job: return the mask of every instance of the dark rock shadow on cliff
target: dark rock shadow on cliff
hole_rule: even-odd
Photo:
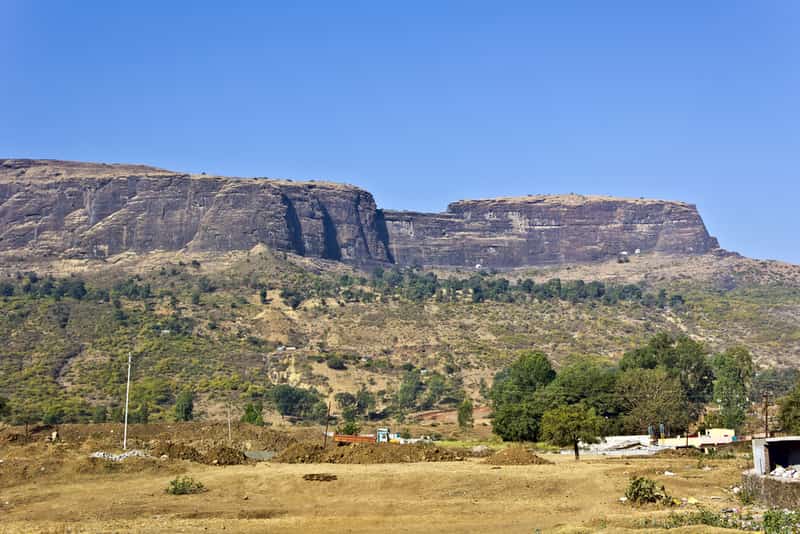
[[[335,225],[324,205],[321,206],[323,229],[323,237],[324,243],[323,258],[337,261],[341,260],[341,248],[337,237]]]
[[[305,247],[299,218],[292,202],[288,197],[283,196],[283,202],[286,207],[285,216],[289,238],[291,246],[297,254],[304,256],[305,254]]]
[[[375,209],[375,228],[379,242],[383,244],[386,254],[388,262],[394,264],[395,262],[390,246],[389,235],[384,213],[382,209]]]

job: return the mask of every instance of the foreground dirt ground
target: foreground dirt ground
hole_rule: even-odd
[[[112,470],[52,474],[7,485],[0,479],[0,532],[376,532],[603,532],[636,531],[639,520],[670,513],[656,507],[635,508],[619,501],[631,476],[646,475],[660,481],[676,497],[692,497],[710,509],[740,506],[729,487],[739,483],[743,459],[703,461],[693,458],[587,458],[577,463],[568,456],[546,454],[554,465],[504,466],[499,468],[474,459],[458,462],[364,465],[262,463],[222,467],[202,465],[185,461],[170,461],[162,468],[147,467],[140,471]],[[172,496],[163,491],[178,471],[193,477],[207,486],[208,492],[192,495]],[[333,473],[338,479],[327,482],[303,480],[303,474]],[[671,532],[713,532],[722,530],[693,526]]]

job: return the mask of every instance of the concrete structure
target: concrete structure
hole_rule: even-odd
[[[707,429],[705,433],[685,436],[679,436],[671,438],[659,438],[658,445],[666,447],[674,447],[672,448],[691,446],[699,448],[711,447],[736,441],[735,429],[714,428]]]
[[[784,467],[800,465],[800,436],[788,436],[763,439],[765,438],[754,438],[752,441],[752,447],[754,463],[754,471],[760,475],[766,475],[772,472],[778,467]]]
[[[765,438],[753,438],[752,445],[754,468],[743,473],[743,489],[756,500],[770,507],[789,508],[800,508],[800,436]]]

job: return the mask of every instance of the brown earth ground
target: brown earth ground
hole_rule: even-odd
[[[644,458],[611,458],[587,457],[576,463],[570,455],[539,453],[553,464],[494,466],[472,457],[459,461],[374,464],[292,464],[265,462],[221,467],[182,460],[136,459],[117,464],[87,459],[87,450],[100,443],[84,429],[63,427],[61,433],[72,440],[58,445],[44,443],[38,433],[32,442],[0,442],[0,532],[324,532],[537,532],[637,532],[641,520],[668,515],[671,510],[655,506],[637,507],[619,502],[631,477],[642,475],[658,480],[675,498],[696,498],[701,506],[714,510],[741,506],[729,489],[738,483],[749,460],[740,455],[732,459],[667,456]],[[164,493],[169,481],[180,473],[202,482],[208,491],[199,494],[175,496]],[[253,429],[245,429],[236,445],[260,438]],[[335,474],[335,481],[304,480],[309,474]],[[691,526],[673,532],[721,532],[725,530]],[[672,509],[678,513],[694,510],[696,506],[688,505]],[[307,429],[295,439],[307,440]],[[260,436],[277,444],[274,436]],[[155,439],[164,429],[152,430]]]

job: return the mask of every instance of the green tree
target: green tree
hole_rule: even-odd
[[[546,356],[537,352],[523,353],[511,366],[497,373],[490,395],[493,409],[493,431],[505,441],[535,441],[538,437],[540,419],[547,406],[541,391],[554,380],[556,374]]]
[[[625,411],[623,418],[624,431],[632,433],[642,433],[646,431],[649,425],[656,425],[663,424],[672,429],[685,429],[689,421],[686,396],[678,378],[671,375],[661,368],[651,369],[640,369],[634,368],[621,373],[617,383],[617,392],[621,405]]]
[[[326,358],[327,365],[330,369],[337,370],[343,370],[348,369],[345,360],[341,356],[337,355],[331,355]]]
[[[51,425],[58,425],[64,421],[64,410],[62,406],[55,404],[49,404],[45,409],[42,415],[42,420],[44,424]]]
[[[418,394],[422,391],[423,387],[420,377],[420,372],[416,370],[412,370],[406,372],[401,383],[396,396],[397,405],[402,409],[414,408]]]
[[[507,380],[500,380],[509,384],[515,389],[523,393],[530,393],[536,391],[537,389],[550,383],[557,376],[551,364],[547,357],[542,352],[529,352],[521,355],[508,369],[507,376]]]
[[[619,373],[617,368],[607,363],[591,357],[579,356],[570,358],[555,378],[542,393],[543,397],[549,407],[554,408],[561,405],[582,403],[587,406],[593,408],[598,415],[604,419],[604,432],[610,432],[616,419],[622,410],[616,390],[616,384]]]
[[[596,415],[594,409],[580,404],[561,406],[547,411],[543,414],[541,422],[541,433],[543,438],[557,446],[573,446],[575,460],[579,460],[579,442],[590,443],[596,443],[601,433],[602,419]]]
[[[469,398],[465,398],[460,404],[457,411],[459,427],[464,430],[473,427],[473,406],[472,402]]]
[[[334,398],[342,413],[342,416],[345,421],[354,421],[359,414],[357,397],[351,393],[347,392],[340,392],[335,395]]]
[[[678,378],[686,398],[689,417],[693,419],[697,418],[707,403],[712,399],[714,374],[705,346],[685,336],[674,337],[666,333],[661,333],[650,339],[646,345],[626,353],[620,361],[620,369],[624,371],[635,368],[648,369],[663,368],[670,376]]]
[[[425,385],[426,391],[425,397],[422,403],[423,409],[428,409],[433,407],[442,397],[446,389],[446,382],[443,376],[437,373],[430,376]]]
[[[17,425],[24,425],[26,437],[29,435],[28,429],[29,425],[36,423],[42,420],[43,416],[41,410],[36,406],[26,403],[18,403],[12,406],[11,419],[12,424]]]
[[[264,423],[262,414],[263,406],[261,402],[255,402],[253,403],[247,403],[244,409],[244,413],[241,418],[241,421],[247,423],[258,426],[263,426]]]
[[[714,383],[714,399],[720,407],[719,418],[722,425],[727,428],[739,429],[745,420],[749,399],[749,393],[754,373],[754,367],[752,357],[747,349],[740,347],[734,347],[714,356],[712,360],[715,378]]]
[[[337,433],[347,435],[355,435],[359,434],[361,429],[359,424],[353,420],[346,420],[343,424],[337,427]]]
[[[793,391],[779,401],[779,419],[781,430],[788,433],[795,434],[800,432],[800,384],[799,382]]]
[[[310,390],[291,386],[287,384],[281,384],[272,388],[269,393],[269,398],[281,416],[308,417],[316,420],[319,416],[324,419],[327,409],[325,403],[320,401],[318,393],[314,390]],[[318,407],[317,404],[321,404],[322,408]]]
[[[376,406],[376,400],[374,394],[372,393],[363,386],[356,394],[356,405],[358,413],[363,416],[367,416]]]
[[[189,390],[185,390],[178,395],[175,406],[175,417],[176,421],[189,421],[193,419],[193,393]]]
[[[540,421],[544,411],[542,404],[532,400],[515,403],[503,403],[494,408],[492,423],[495,434],[505,441],[537,441],[539,437]]]
[[[108,413],[107,409],[105,405],[96,405],[92,413],[92,423],[105,423],[108,418]]]

